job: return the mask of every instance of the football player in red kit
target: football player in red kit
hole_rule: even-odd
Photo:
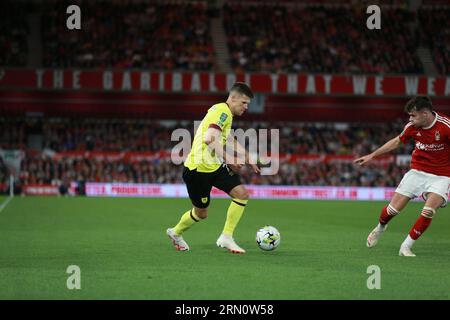
[[[450,118],[433,111],[431,100],[425,96],[419,96],[412,99],[406,104],[405,109],[409,116],[409,122],[404,128],[403,132],[370,154],[364,156],[354,160],[356,164],[363,165],[378,156],[389,152],[412,139],[415,143],[415,148],[412,154],[410,169],[404,176],[396,190],[388,206],[383,208],[379,219],[379,223],[367,238],[367,246],[372,247],[376,245],[380,237],[387,227],[388,222],[394,217],[399,214],[411,199],[420,196],[424,198],[425,204],[419,217],[400,247],[399,256],[415,256],[411,249],[415,241],[423,234],[430,224],[438,208],[446,206],[448,200],[450,184]]]

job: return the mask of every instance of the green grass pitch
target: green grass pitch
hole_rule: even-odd
[[[245,213],[235,233],[235,238],[248,252],[243,255],[235,255],[216,247],[215,242],[223,227],[229,200],[212,198],[208,219],[197,224],[184,235],[191,248],[190,252],[176,252],[165,233],[167,227],[174,225],[190,205],[189,199],[87,198],[15,197],[0,214],[0,299],[241,299],[296,299],[450,299],[450,213],[448,208],[441,209],[425,234],[415,245],[416,258],[398,257],[398,248],[418,216],[423,203],[411,203],[390,225],[377,247],[368,250],[365,244],[367,235],[376,224],[383,202],[308,201],[250,200]],[[282,238],[280,247],[271,252],[260,251],[255,242],[255,234],[258,228],[267,224],[272,225],[280,230]],[[69,276],[66,272],[68,265],[78,265],[81,270],[81,290],[69,290],[65,284]],[[381,273],[381,289],[369,290],[367,268],[372,265],[380,266]]]

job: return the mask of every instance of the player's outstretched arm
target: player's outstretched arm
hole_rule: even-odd
[[[386,142],[383,146],[382,146],[370,154],[361,157],[356,159],[353,161],[354,163],[362,166],[363,165],[370,161],[374,158],[381,155],[392,151],[399,147],[401,145],[401,141],[399,137],[400,136],[398,136]]]

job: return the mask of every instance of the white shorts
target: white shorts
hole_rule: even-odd
[[[444,198],[444,203],[440,206],[442,207],[446,206],[448,200],[450,187],[450,177],[436,175],[428,173],[414,169],[410,169],[404,176],[399,185],[395,191],[396,192],[412,199],[413,198],[421,196],[426,200],[427,198],[427,194],[430,192],[436,193]]]

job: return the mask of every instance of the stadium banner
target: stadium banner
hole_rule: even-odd
[[[107,91],[125,92],[129,91],[146,92],[166,92],[215,93],[227,91],[235,81],[244,81],[250,85],[255,93],[278,94],[368,96],[410,96],[420,94],[445,97],[450,96],[450,76],[440,76],[366,75],[314,74],[271,74],[247,73],[243,74],[199,72],[159,72],[144,70],[89,70],[67,69],[1,69],[0,74],[0,89],[22,89],[36,90]]]
[[[45,185],[41,184],[37,185],[33,185],[29,184],[30,185],[25,185],[23,188],[23,193],[26,195],[31,195],[50,196],[57,195],[59,194],[58,187],[53,185]]]
[[[246,185],[252,199],[274,199],[319,200],[389,200],[393,195],[395,188],[373,187],[346,187],[314,186],[272,186]],[[185,184],[145,184],[123,183],[86,183],[85,190],[87,196],[104,197],[150,197],[187,198],[188,196]],[[227,194],[217,188],[213,188],[211,192],[212,197],[219,198],[229,198]]]

